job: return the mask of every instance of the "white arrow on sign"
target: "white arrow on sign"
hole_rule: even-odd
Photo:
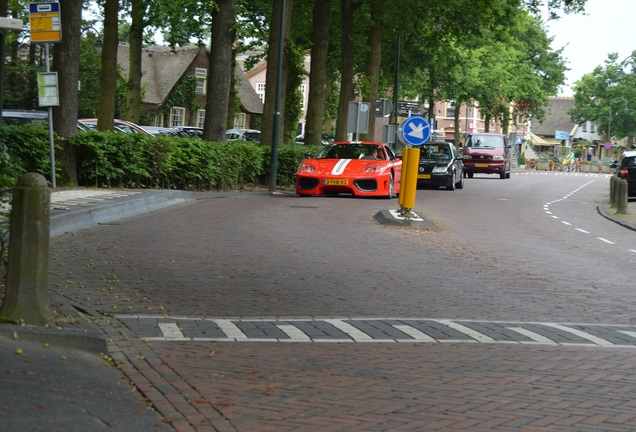
[[[408,133],[408,135],[413,136],[420,139],[423,139],[423,131],[424,127],[423,123],[418,125],[408,125],[411,126],[411,132]]]

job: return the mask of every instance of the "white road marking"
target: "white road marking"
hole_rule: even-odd
[[[564,331],[572,334],[587,340],[597,345],[602,346],[614,346],[614,344],[606,340],[590,334],[573,328],[558,324],[544,324],[547,326],[553,327],[562,331]]]
[[[239,327],[229,320],[220,319],[213,320],[220,329],[225,333],[228,338],[233,338],[238,340],[247,339],[247,336],[241,331]]]
[[[589,234],[589,231],[584,230],[580,228],[577,228],[575,229],[583,233],[588,234]]]
[[[606,243],[611,244],[615,244],[615,243],[611,241],[601,237],[596,237],[600,240]]]
[[[316,317],[222,318],[178,317],[151,315],[131,315],[117,314],[116,317],[124,322],[141,339],[148,341],[239,342],[335,343],[476,343],[517,344],[580,347],[621,348],[636,348],[636,341],[632,344],[612,339],[614,342],[573,327],[584,326],[622,333],[636,339],[636,325],[554,323],[530,322],[434,319],[411,317]],[[185,320],[203,323],[214,323],[224,333],[226,337],[186,337],[177,323]],[[239,329],[240,322],[260,322],[277,327],[288,337],[268,338],[249,336]],[[397,336],[379,335],[372,336],[351,324],[356,321],[379,321],[391,326],[409,336],[409,338]],[[398,324],[394,321],[405,323],[418,320],[425,330],[428,322],[435,322],[459,332],[464,336],[434,337],[426,332],[407,324]],[[524,336],[523,340],[517,340],[513,338],[497,339],[499,331],[493,328],[493,337],[473,329],[463,324],[473,322],[479,325],[493,324]],[[345,339],[333,330],[325,330],[325,336],[313,338],[294,325],[295,322],[310,322],[319,326],[329,324],[350,337]],[[587,342],[558,342],[549,337],[553,332],[556,338],[559,333],[565,333],[579,337]],[[163,336],[147,336],[142,333],[148,328],[144,320],[153,320]],[[523,327],[524,323],[551,328],[550,333],[543,335]],[[431,331],[439,331],[437,327],[431,326]],[[141,326],[136,329],[136,323]]]
[[[189,338],[186,338],[179,328],[176,323],[158,323],[158,326],[165,339],[176,340],[189,340]]]
[[[325,319],[324,321],[332,325],[348,335],[355,341],[371,340],[372,338],[368,335],[355,327],[341,320],[337,319]]]
[[[276,326],[287,335],[291,340],[296,341],[311,341],[311,338],[306,334],[295,326],[287,324],[280,324]]]
[[[495,342],[495,340],[477,331],[463,325],[450,320],[434,320],[440,323],[456,330],[472,338],[481,342]]]
[[[393,327],[403,332],[411,337],[416,341],[431,342],[437,342],[437,340],[424,333],[423,332],[408,325],[397,325],[396,323]]]
[[[549,345],[558,345],[557,343],[535,332],[525,329],[521,327],[508,327],[508,330],[514,331],[531,339],[537,343]],[[520,343],[526,343],[525,341]]]

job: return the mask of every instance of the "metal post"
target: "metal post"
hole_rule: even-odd
[[[282,71],[284,48],[283,46],[285,30],[285,20],[286,0],[282,0],[281,2],[279,42],[279,48],[277,68],[276,91],[274,112],[273,138],[271,154],[270,172],[269,191],[274,193],[276,189],[277,173],[278,144],[279,136],[279,125],[281,117],[280,106],[280,97],[282,78]]]
[[[396,58],[396,69],[395,76],[393,98],[394,96],[394,117],[395,131],[397,135],[398,123],[399,124],[398,118],[399,112],[399,94],[400,72],[401,43],[401,35],[402,34],[398,33],[397,43]],[[394,143],[393,148],[395,149],[397,145],[397,136],[394,139]]]
[[[53,121],[52,108],[50,105],[47,109],[48,113],[48,121],[49,141],[50,151],[51,173],[51,186],[54,190],[56,187],[56,181],[55,158],[55,148],[53,128]],[[49,43],[45,43],[45,70],[47,73],[50,72],[49,45]]]

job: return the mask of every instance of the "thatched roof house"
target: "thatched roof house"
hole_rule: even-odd
[[[206,100],[206,83],[209,58],[209,54],[205,47],[193,45],[173,48],[162,46],[152,46],[143,48],[142,61],[142,95],[144,111],[155,111],[164,108],[171,110],[169,114],[155,120],[156,125],[177,126],[176,122],[182,117],[182,124],[178,126],[199,126],[204,116],[204,109],[193,109],[189,106],[164,107],[171,95],[178,87],[184,76],[191,75],[201,81],[197,91],[197,105],[204,108]],[[243,71],[237,66],[236,71],[237,92],[240,100],[241,112],[237,116],[243,127],[249,127],[254,117],[263,115],[263,105],[255,91],[246,79]],[[118,48],[118,63],[127,78],[129,69],[130,48],[127,44],[120,44]]]

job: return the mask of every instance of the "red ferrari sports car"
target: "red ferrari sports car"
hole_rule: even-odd
[[[401,175],[402,161],[390,147],[378,142],[337,142],[327,146],[315,156],[311,156],[300,163],[296,175],[296,193],[301,196],[320,195],[334,195],[342,193],[351,194],[355,196],[379,196],[389,198],[396,197],[399,192]]]

